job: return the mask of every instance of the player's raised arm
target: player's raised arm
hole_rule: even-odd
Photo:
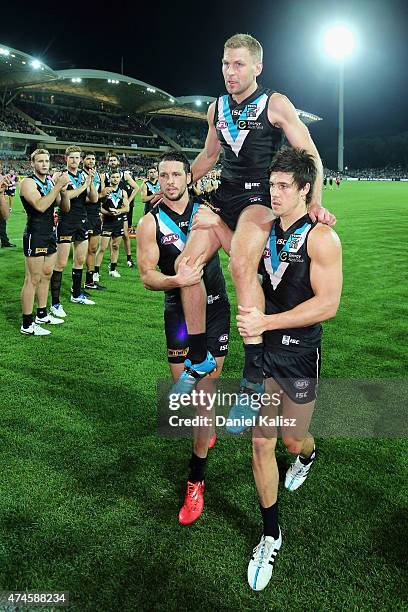
[[[196,182],[210,170],[211,170],[216,163],[218,159],[221,147],[214,124],[215,106],[216,102],[214,102],[209,106],[207,114],[208,126],[208,131],[205,143],[204,148],[199,154],[194,161],[191,168],[192,176],[192,181]]]
[[[311,205],[321,205],[321,200],[323,177],[323,167],[320,156],[314,143],[307,127],[301,120],[298,115],[294,106],[287,97],[278,93],[276,93],[271,96],[268,109],[268,119],[274,125],[281,128],[284,132],[287,139],[291,146],[305,150],[314,157],[317,171],[316,181],[313,190]]]
[[[170,276],[164,274],[157,270],[160,254],[156,239],[156,226],[154,218],[151,214],[146,214],[139,222],[137,232],[137,259],[140,276],[145,288],[154,291],[165,291],[183,286],[195,285],[200,282],[203,272],[204,264],[197,262],[192,266],[188,266],[188,257],[184,259],[176,275]]]

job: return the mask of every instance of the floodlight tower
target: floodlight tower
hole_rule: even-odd
[[[339,114],[338,137],[338,169],[341,173],[344,168],[344,79],[344,59],[351,54],[354,48],[354,38],[352,32],[344,26],[338,25],[328,30],[325,35],[324,40],[324,45],[326,53],[338,62],[339,70]]]

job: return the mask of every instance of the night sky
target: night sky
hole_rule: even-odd
[[[337,72],[335,62],[323,55],[321,42],[323,29],[339,22],[352,26],[357,38],[356,52],[347,60],[345,94],[345,137],[384,134],[392,135],[408,129],[407,101],[408,97],[408,3],[404,0],[285,0],[253,0],[229,2],[169,2],[146,2],[139,8],[119,2],[101,11],[96,3],[7,3],[7,20],[0,26],[0,42],[34,55],[55,69],[92,68],[120,72],[121,56],[124,56],[124,73],[157,86],[174,95],[216,95],[223,92],[221,60],[224,39],[237,32],[248,32],[255,36],[264,47],[264,69],[259,82],[287,95],[297,107],[321,116],[325,120],[311,131],[319,146],[335,146],[337,125]]]

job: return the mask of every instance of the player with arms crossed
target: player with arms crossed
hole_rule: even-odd
[[[292,146],[306,149],[316,159],[317,175],[309,212],[312,219],[333,223],[334,219],[321,205],[322,163],[307,128],[301,121],[293,105],[285,96],[258,85],[257,78],[262,72],[262,48],[259,42],[248,34],[238,34],[225,41],[222,70],[228,95],[221,96],[210,105],[208,112],[208,131],[205,146],[192,165],[192,176],[194,183],[212,169],[223,148],[223,155],[220,188],[213,194],[212,203],[217,208],[222,219],[234,232],[231,248],[230,270],[236,290],[238,303],[245,307],[255,306],[264,311],[264,297],[257,278],[258,265],[270,230],[273,217],[268,186],[268,171],[273,155],[279,147],[283,134]],[[189,336],[189,343],[199,346],[193,366],[195,373],[204,376],[215,368],[215,362],[205,342],[205,315],[206,293],[203,283],[180,290]],[[244,338],[245,360],[239,403],[248,394],[261,391],[263,378],[262,365],[263,343],[260,335]],[[207,261],[220,246],[219,241],[211,227],[201,224],[191,235],[184,252],[192,264],[198,259]],[[173,389],[180,394],[192,389],[194,381],[184,373]]]
[[[159,177],[160,187],[163,197],[152,210],[140,220],[137,232],[137,249],[138,263],[141,279],[147,289],[165,292],[164,313],[164,322],[167,345],[169,367],[174,381],[178,378],[184,367],[183,363],[187,353],[189,358],[185,363],[188,367],[194,357],[194,348],[187,344],[187,331],[180,298],[180,287],[198,284],[202,277],[208,293],[208,304],[206,310],[206,338],[217,362],[217,376],[221,373],[228,346],[230,319],[230,308],[218,255],[214,256],[207,265],[203,275],[203,265],[198,262],[190,266],[188,259],[183,259],[176,274],[174,268],[175,261],[184,248],[193,217],[199,206],[198,198],[190,197],[187,188],[191,178],[189,162],[182,153],[176,151],[163,154],[159,166]],[[184,503],[179,513],[179,522],[187,525],[199,517],[204,507],[204,472],[208,449],[211,445],[212,430],[209,426],[195,431],[192,456],[190,462],[190,471]]]

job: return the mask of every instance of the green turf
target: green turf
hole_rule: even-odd
[[[63,303],[70,316],[47,339],[20,336],[20,294],[24,265],[20,239],[25,219],[18,201],[7,226],[11,239],[19,244],[16,250],[0,250],[1,315],[0,510],[0,584],[2,589],[69,590],[72,610],[375,610],[404,610],[408,605],[404,581],[406,558],[404,549],[407,539],[407,442],[399,439],[327,439],[318,441],[319,458],[305,487],[291,495],[280,486],[280,520],[285,540],[270,585],[263,593],[252,593],[246,583],[246,569],[250,552],[260,537],[260,519],[252,476],[250,439],[220,438],[209,460],[205,511],[196,525],[181,527],[176,518],[184,490],[190,446],[189,440],[165,440],[156,435],[155,380],[167,376],[162,321],[162,294],[143,290],[136,271],[125,268],[123,251],[120,262],[121,279],[109,279],[104,261],[101,280],[110,290],[96,295],[97,306],[87,308],[68,304],[69,272],[63,276]],[[325,205],[338,215],[337,229],[344,246],[344,292],[338,317],[325,325],[322,376],[340,378],[402,378],[406,375],[407,267],[406,251],[408,183],[349,183],[325,193]],[[239,377],[242,364],[241,342],[234,327],[224,376]],[[288,454],[278,451],[281,471],[288,460]]]

